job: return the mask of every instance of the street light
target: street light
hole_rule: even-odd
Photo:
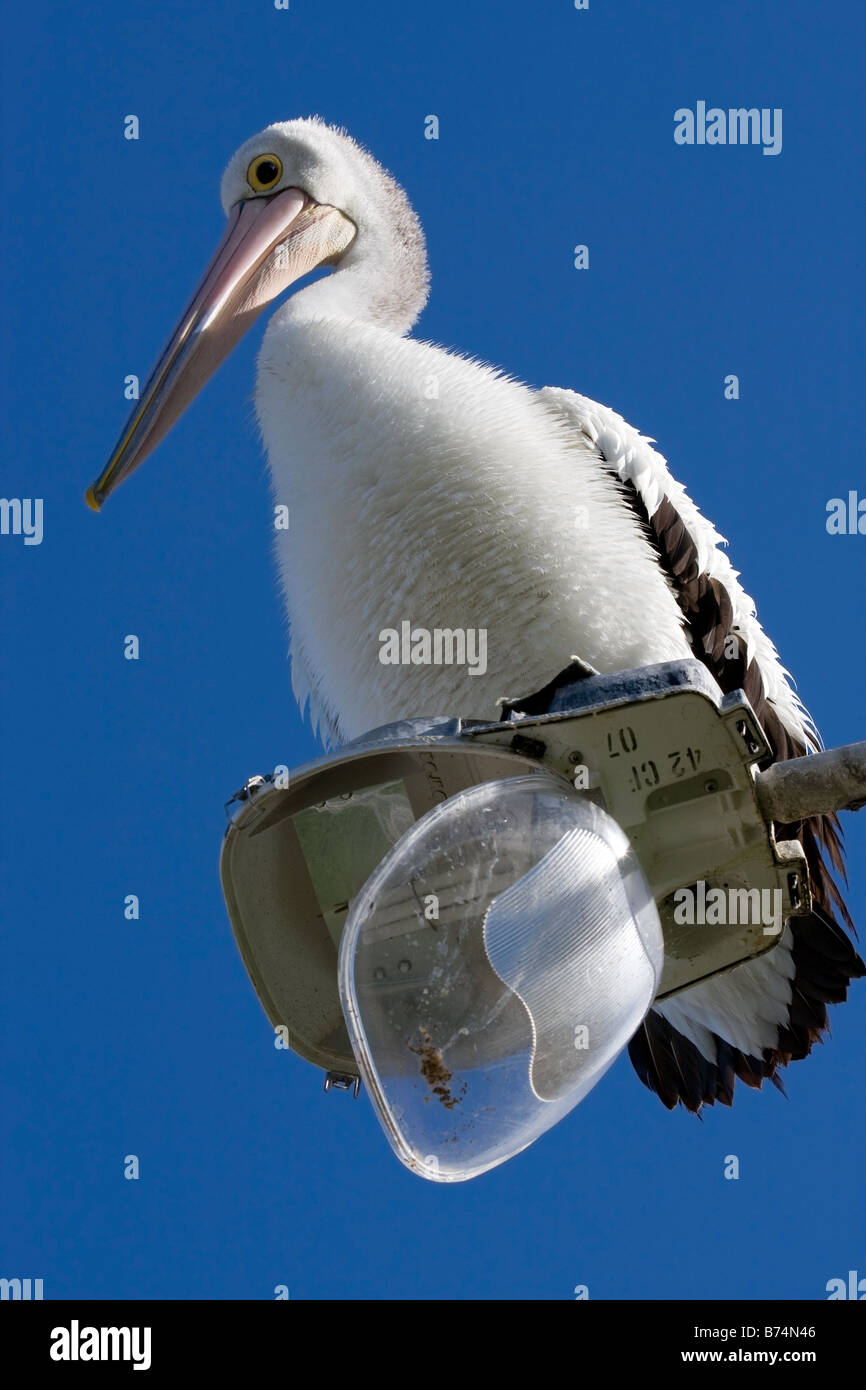
[[[474,1177],[521,1151],[580,1101],[621,1052],[653,1003],[775,947],[786,918],[810,908],[808,870],[799,841],[776,842],[772,823],[866,802],[866,743],[758,771],[771,750],[743,692],[723,695],[700,662],[678,661],[627,672],[589,676],[574,665],[532,699],[504,706],[503,720],[415,719],[385,726],[301,770],[251,779],[230,803],[220,871],[231,923],[251,981],[272,1024],[297,1053],[326,1072],[326,1087],[349,1088],[362,1078],[394,1152],[413,1172],[438,1182]],[[700,891],[751,909],[718,921],[678,910],[684,895]]]

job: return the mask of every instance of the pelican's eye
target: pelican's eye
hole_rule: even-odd
[[[251,161],[247,171],[247,180],[253,190],[258,192],[267,191],[275,186],[282,175],[282,164],[279,158],[274,154],[259,155]]]

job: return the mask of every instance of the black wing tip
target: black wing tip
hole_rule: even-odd
[[[866,976],[866,966],[846,934],[825,910],[820,908],[804,917],[788,919],[793,935],[792,952],[795,968],[788,1022],[779,1031],[776,1047],[765,1049],[761,1058],[746,1053],[712,1033],[718,1061],[710,1063],[697,1047],[657,1012],[652,1009],[629,1044],[629,1055],[640,1080],[671,1110],[680,1105],[695,1115],[706,1105],[732,1106],[737,1079],[751,1089],[760,1090],[766,1080],[788,1098],[778,1069],[807,1057],[815,1045],[822,1044],[831,1032],[827,1005],[845,1002],[850,981]]]

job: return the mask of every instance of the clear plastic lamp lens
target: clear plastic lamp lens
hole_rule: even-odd
[[[624,1048],[654,999],[663,961],[662,932],[648,884],[624,834],[614,820],[554,777],[540,773],[475,786],[426,814],[399,840],[352,903],[340,945],[339,975],[342,1005],[356,1059],[390,1143],[401,1161],[424,1178],[458,1182],[478,1175],[520,1152],[579,1103]]]

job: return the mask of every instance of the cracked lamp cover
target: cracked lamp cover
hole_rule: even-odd
[[[479,1175],[519,1153],[572,1109],[593,1087],[628,1042],[655,997],[663,960],[662,930],[649,886],[623,831],[611,817],[552,775],[535,773],[474,786],[425,814],[394,846],[352,902],[340,944],[339,977],[342,1006],[356,1060],[396,1156],[414,1172],[433,1181],[460,1181]]]

